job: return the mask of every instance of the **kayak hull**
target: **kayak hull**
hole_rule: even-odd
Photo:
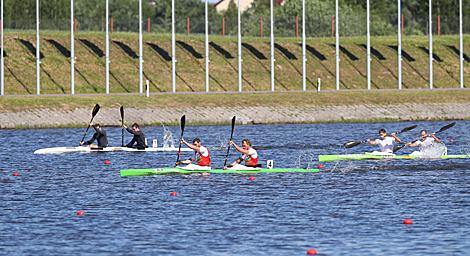
[[[201,170],[186,170],[179,168],[152,168],[150,169],[133,169],[121,170],[121,177],[132,177],[145,176],[162,175],[181,174],[204,173],[247,173],[251,174],[258,173],[277,173],[300,172],[304,173],[307,172],[319,172],[319,169],[302,169],[280,168],[267,169],[251,170],[231,170],[229,169],[225,170],[221,169]]]
[[[148,147],[150,148],[141,149],[122,147],[115,147],[97,148],[85,147],[61,147],[47,148],[36,150],[33,154],[47,154],[70,153],[75,153],[79,152],[83,153],[100,152],[122,151],[131,152],[171,152],[178,151],[178,148],[166,148],[160,147],[154,148]],[[181,151],[194,151],[188,148],[182,148]]]
[[[405,155],[405,156],[386,155],[382,156],[383,155],[361,154],[346,154],[342,155],[320,155],[319,158],[319,162],[337,161],[346,160],[367,160],[390,159],[431,159],[429,158],[424,158],[420,156]],[[442,159],[465,158],[470,158],[470,155],[444,155],[438,158],[431,158],[434,159]]]

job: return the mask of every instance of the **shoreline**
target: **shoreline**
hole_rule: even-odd
[[[236,116],[238,125],[306,123],[353,123],[378,122],[427,121],[462,120],[470,120],[470,103],[409,103],[407,104],[381,105],[372,104],[360,105],[333,106],[277,107],[270,106],[248,107],[207,107],[185,108],[146,108],[142,109],[132,108],[125,109],[125,124],[130,125],[135,122],[142,126],[159,126],[163,124],[171,126],[178,126],[182,115],[186,115],[186,126],[195,126],[230,125],[232,117]],[[0,129],[39,129],[62,128],[80,128],[87,127],[91,117],[91,109],[77,108],[73,110],[36,109],[21,111],[6,111],[0,113]],[[118,127],[122,124],[119,108],[109,108],[105,107],[100,109],[92,122],[99,123],[104,127]]]

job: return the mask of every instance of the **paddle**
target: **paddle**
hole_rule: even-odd
[[[98,104],[97,103],[93,109],[92,113],[92,117],[89,123],[90,123],[94,120],[93,119],[98,112],[100,108],[100,105]],[[84,140],[89,129],[90,125],[91,124],[89,124],[83,137],[80,143],[81,144]]]
[[[230,141],[232,141],[234,129],[236,117],[235,115],[232,119],[232,127]],[[225,160],[224,167],[226,167],[227,160],[229,153],[230,149],[230,145],[229,145],[226,156]]]
[[[366,140],[364,141],[354,141],[348,142],[343,145],[346,148],[351,148],[361,144],[365,142],[366,142]],[[404,128],[401,131],[394,133],[397,134],[409,131],[417,127],[419,125],[415,125]],[[375,140],[381,138],[379,137],[374,139],[372,140]]]
[[[181,118],[181,138],[182,140],[183,136],[185,125],[185,116],[184,114]],[[179,149],[177,155],[178,155],[177,157],[177,161],[175,162],[179,162],[179,157],[182,153],[181,152],[181,141],[180,139]]]
[[[120,108],[120,111],[122,123],[121,129],[123,125],[124,127],[124,109],[122,105]],[[124,129],[122,129],[122,146],[124,146]]]
[[[447,130],[454,126],[456,123],[454,122],[452,123],[450,123],[441,128],[439,131],[434,132],[434,134],[436,134]],[[395,146],[393,149],[393,153],[394,153],[400,149],[406,146],[406,144],[404,145]],[[423,139],[424,138],[420,138],[416,140],[415,140],[410,143],[411,144]],[[426,136],[429,137],[431,136]]]

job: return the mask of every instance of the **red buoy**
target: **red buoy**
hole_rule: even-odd
[[[110,164],[110,162],[111,161],[107,160],[106,159],[105,164]]]
[[[404,224],[408,224],[406,225],[412,224],[412,220],[408,218],[404,220]]]
[[[452,139],[448,140],[451,142],[454,142],[454,140]]]
[[[177,196],[177,193],[175,192],[173,192],[169,195],[173,196]]]
[[[249,176],[249,180],[255,180],[255,177],[251,176],[250,178]]]
[[[177,155],[182,155],[182,152],[177,152]]]
[[[318,167],[319,169],[324,168],[323,165],[319,164],[321,165],[318,165]]]
[[[14,171],[13,176],[18,176],[19,175],[16,171],[15,173]]]
[[[76,214],[79,215],[85,215],[85,212],[84,211],[80,211]]]
[[[308,250],[307,253],[308,255],[312,255],[317,254],[317,251],[313,248],[312,248]]]

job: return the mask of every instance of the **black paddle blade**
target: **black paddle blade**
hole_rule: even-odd
[[[97,103],[93,109],[92,113],[92,117],[94,117],[98,112],[100,108],[100,105],[98,104]]]
[[[233,132],[233,128],[235,125],[236,117],[235,115],[232,119],[232,134]]]
[[[183,133],[185,126],[185,116],[184,114],[181,118],[181,129]]]
[[[440,129],[440,130],[436,132],[434,133],[439,133],[444,131],[452,127],[457,123],[454,122],[449,124],[448,124]]]
[[[401,145],[397,146],[394,146],[393,149],[393,153],[394,153],[400,149],[406,146],[407,145]]]
[[[410,126],[406,128],[405,128],[398,133],[401,133],[406,132],[411,130],[417,127],[419,125],[412,125],[414,126]]]
[[[343,145],[345,148],[351,148],[361,144],[363,142],[359,141],[350,141],[352,142],[348,142]]]
[[[124,119],[124,108],[122,105],[120,108],[121,119],[122,117],[121,121],[122,120],[123,123]]]

